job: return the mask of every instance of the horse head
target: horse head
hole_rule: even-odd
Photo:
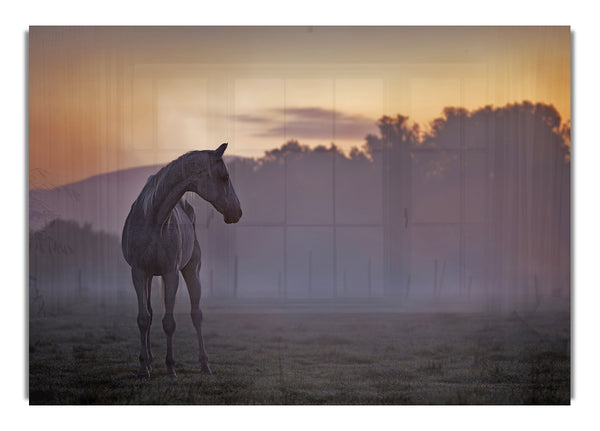
[[[204,199],[212,204],[214,208],[224,216],[224,221],[229,224],[238,222],[242,216],[242,212],[238,198],[231,182],[227,168],[223,160],[223,154],[227,146],[226,142],[217,149],[213,151],[208,151],[208,158],[204,162],[208,164],[207,169],[202,170],[203,175],[193,175],[192,180],[191,191],[195,192]]]

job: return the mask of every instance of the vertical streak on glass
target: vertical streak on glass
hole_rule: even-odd
[[[465,141],[465,132],[464,127],[465,119],[463,115],[461,115],[459,133],[459,148],[459,176],[460,189],[459,193],[460,197],[459,218],[460,222],[459,229],[459,290],[461,294],[464,292],[465,284],[465,230],[464,226],[465,214]],[[464,78],[461,77],[460,82],[460,106],[464,106]]]
[[[336,164],[336,150],[332,148],[332,155],[333,159],[332,164],[332,202],[333,242],[333,293],[334,297],[337,296],[337,240],[336,217],[336,172],[335,168]],[[332,118],[332,134],[334,144],[335,142],[335,80],[332,81],[332,94],[333,101]]]
[[[287,237],[288,232],[287,223],[287,204],[288,200],[287,187],[288,176],[287,165],[287,154],[284,153],[284,210],[283,243],[283,294],[285,299],[287,296]],[[283,109],[284,113],[284,143],[286,142],[287,136],[286,137],[287,117],[287,80],[284,78],[284,105]]]
[[[335,179],[336,175],[336,152],[332,151],[332,192],[332,200],[333,210],[332,214],[333,224],[333,294],[335,298],[337,295],[337,240],[336,217],[336,193],[335,195],[336,183]]]

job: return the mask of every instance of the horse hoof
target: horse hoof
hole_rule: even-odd
[[[205,374],[208,375],[212,374],[212,372],[209,367],[208,364],[202,364],[201,367],[201,374]]]
[[[137,376],[140,379],[149,379],[150,375],[149,371],[148,370],[142,371],[144,370],[139,370]]]

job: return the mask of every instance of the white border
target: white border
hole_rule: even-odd
[[[600,289],[598,281],[598,171],[598,132],[591,129],[598,125],[598,56],[597,13],[589,0],[575,0],[570,2],[509,0],[498,3],[475,1],[423,1],[416,4],[394,1],[372,1],[361,3],[309,0],[298,2],[229,0],[206,2],[105,1],[94,3],[59,1],[24,1],[5,6],[2,19],[2,61],[1,100],[4,153],[2,223],[6,235],[2,246],[2,326],[3,330],[2,363],[3,380],[0,403],[5,424],[27,429],[71,429],[104,430],[108,427],[167,429],[185,428],[224,429],[234,428],[281,429],[333,428],[370,429],[388,428],[504,430],[509,427],[521,429],[529,425],[543,430],[588,428],[599,421],[594,417],[598,390],[598,293]],[[58,408],[30,407],[24,397],[26,352],[24,310],[26,214],[27,151],[25,146],[26,116],[26,32],[29,25],[65,25],[133,25],[261,24],[461,25],[571,25],[574,32],[573,106],[574,237],[575,247],[573,368],[575,379],[575,397],[570,407],[408,407],[298,407],[280,408],[266,407],[108,408],[65,407]]]

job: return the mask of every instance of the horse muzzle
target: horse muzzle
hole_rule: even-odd
[[[238,208],[238,210],[233,213],[234,214],[229,213],[226,215],[224,215],[224,220],[226,224],[230,224],[237,223],[241,218],[242,214],[242,210]]]

